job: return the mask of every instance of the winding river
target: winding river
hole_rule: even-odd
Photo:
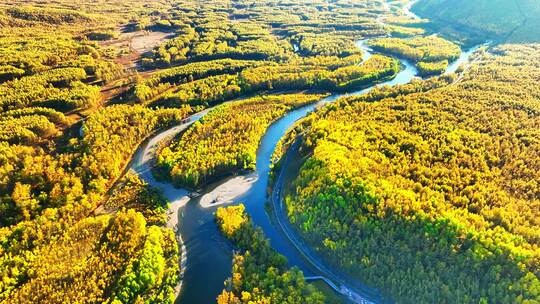
[[[176,302],[181,303],[200,304],[213,303],[223,288],[223,283],[231,272],[232,250],[231,243],[221,235],[214,221],[214,213],[217,207],[200,202],[205,198],[204,194],[209,193],[226,183],[236,183],[235,178],[230,178],[207,187],[199,198],[190,198],[189,192],[183,189],[177,189],[170,184],[157,181],[150,172],[150,166],[159,142],[184,130],[211,110],[207,109],[190,117],[188,121],[158,134],[143,144],[134,156],[132,167],[147,183],[162,190],[171,203],[170,212],[171,220],[169,224],[182,237],[184,246],[182,290]],[[341,97],[363,94],[378,86],[385,85],[391,86],[409,83],[417,74],[417,69],[407,61],[402,60],[403,68],[394,79],[362,90],[345,94],[334,94],[317,102],[291,111],[270,126],[261,141],[257,154],[256,171],[243,179],[250,185],[229,203],[245,203],[247,211],[252,218],[255,225],[261,227],[274,248],[288,259],[290,266],[296,266],[302,270],[307,277],[325,277],[346,290],[350,299],[358,303],[376,303],[381,301],[377,292],[356,281],[344,278],[340,271],[330,268],[307,246],[298,241],[296,235],[291,237],[289,229],[283,229],[283,225],[274,223],[265,210],[265,203],[268,199],[267,190],[271,159],[274,150],[278,142],[295,122],[321,106],[332,102]],[[476,48],[466,52],[454,63],[449,66],[447,72],[455,72],[458,66],[467,61]],[[373,52],[365,45],[365,41],[359,41],[357,45],[364,51],[366,60]]]

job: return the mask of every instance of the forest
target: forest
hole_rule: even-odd
[[[540,298],[538,212],[540,208],[540,164],[537,156],[540,150],[538,135],[540,91],[533,85],[538,77],[539,46],[508,45],[499,47],[480,58],[480,63],[467,71],[460,82],[436,86],[422,81],[386,90],[373,91],[365,96],[348,98],[311,115],[296,126],[286,143],[298,137],[302,144],[300,153],[306,159],[287,191],[286,204],[290,220],[311,244],[334,265],[348,270],[349,274],[381,287],[392,298],[402,303],[458,302],[463,303],[534,303]]]
[[[405,39],[401,38],[387,38],[373,39],[369,41],[369,45],[375,50],[396,55],[403,58],[410,60],[415,63],[421,76],[431,76],[443,73],[447,67],[449,62],[456,60],[459,56],[461,51],[459,46],[442,38],[435,36],[429,36],[425,37],[418,37]]]
[[[465,41],[483,41],[488,40],[507,41],[515,43],[522,42],[534,43],[540,41],[540,33],[536,30],[540,24],[540,19],[536,17],[540,12],[540,3],[534,0],[517,0],[513,1],[497,0],[488,1],[484,0],[470,1],[456,0],[451,7],[443,0],[425,0],[417,1],[412,10],[431,20],[431,25],[446,35]]]
[[[141,140],[156,130],[183,120],[192,109],[186,108],[155,111],[141,106],[117,105],[103,108],[102,85],[125,74],[123,67],[109,58],[108,52],[95,43],[77,37],[85,34],[89,25],[117,26],[113,18],[105,21],[98,12],[83,13],[68,9],[18,7],[1,10],[2,22],[0,45],[0,151],[0,227],[0,271],[2,278],[0,285],[0,301],[4,303],[127,302],[148,302],[173,303],[176,297],[175,288],[179,279],[178,246],[174,233],[163,226],[167,201],[142,181],[134,178],[123,180],[112,196],[107,192],[120,177],[131,155]],[[114,212],[95,211],[104,201]],[[83,124],[79,118],[88,113]],[[52,25],[58,30],[49,31]]]
[[[166,91],[152,102],[152,107],[178,107],[187,104],[193,106],[207,106],[245,95],[274,90],[324,90],[332,92],[347,92],[360,89],[370,84],[390,79],[398,73],[400,68],[399,63],[396,59],[375,54],[359,66],[343,66],[331,71],[323,67],[306,65],[298,66],[291,66],[267,65],[244,69],[237,75],[226,74],[208,77],[180,85]],[[159,88],[168,88],[167,84],[160,83],[156,87],[156,91],[165,91]]]
[[[218,106],[170,144],[158,153],[157,168],[165,171],[167,176],[177,185],[193,188],[197,188],[221,177],[244,170],[254,170],[256,162],[256,152],[260,141],[269,125],[290,110],[322,99],[325,95],[317,94],[288,94],[284,95],[263,95]]]
[[[361,96],[345,97],[315,111],[294,126],[276,148],[274,171],[293,143],[299,143],[300,168],[287,183],[285,202],[290,223],[326,263],[400,303],[535,303],[540,301],[539,200],[540,167],[539,88],[538,4],[532,0],[457,1],[417,0],[410,9],[421,17],[410,16],[408,0],[287,0],[145,0],[84,1],[80,0],[0,0],[0,303],[197,303],[183,298],[180,288],[191,288],[183,271],[198,270],[185,259],[194,240],[183,241],[186,206],[205,193],[195,192],[230,175],[243,175],[257,169],[257,150],[269,126],[289,112],[325,98],[347,95],[400,77],[404,58],[416,66],[421,77],[401,86],[381,87]],[[256,221],[270,209],[260,198],[260,214],[249,214],[253,204],[213,207],[201,212],[207,217],[191,221],[226,237],[214,255],[233,250],[230,276],[212,297],[219,303],[335,303],[326,286],[307,284],[301,270],[288,264],[286,257],[276,250]],[[468,45],[494,40],[490,47],[476,52],[456,73],[441,75]],[[179,129],[173,136],[164,138],[145,156],[144,146],[169,131]],[[147,157],[148,172],[141,172],[136,164]],[[264,184],[260,193],[268,193],[273,185]],[[201,247],[208,240],[195,240]]]
[[[0,179],[0,274],[0,302],[40,302],[173,303],[178,282],[180,252],[174,232],[166,227],[168,203],[162,194],[135,175],[126,172],[131,158],[140,143],[150,135],[184,121],[193,112],[245,94],[256,94],[279,89],[302,90],[306,89],[335,90],[359,87],[394,76],[399,67],[396,59],[379,55],[362,66],[362,53],[353,43],[367,32],[382,32],[381,28],[371,25],[369,19],[359,22],[344,10],[334,12],[313,10],[311,20],[304,22],[281,18],[301,7],[269,7],[267,12],[253,9],[253,21],[234,22],[230,17],[245,14],[245,7],[239,6],[227,14],[222,11],[223,4],[216,1],[186,1],[182,7],[159,1],[110,1],[96,5],[83,1],[59,1],[55,4],[33,1],[0,3]],[[298,94],[278,100],[270,95],[258,97],[238,108],[249,114],[234,116],[244,126],[257,125],[252,131],[255,140],[248,138],[235,157],[250,156],[245,165],[252,168],[254,151],[267,126],[286,111],[322,97],[322,94],[302,95]],[[153,32],[169,32],[174,36],[159,43],[147,51],[138,51],[135,38]],[[294,28],[275,20],[261,21],[271,11],[276,17],[297,23],[293,32],[282,32]],[[254,73],[267,73],[256,68],[274,69],[271,79],[257,79]],[[260,110],[258,100],[268,114],[261,120],[248,113]],[[302,45],[302,54],[296,54],[292,45],[297,42]],[[297,84],[287,85],[288,77],[298,79]],[[333,22],[338,17],[346,21],[351,26]],[[216,149],[224,149],[227,142],[219,143]],[[337,36],[328,34],[328,30],[340,32]],[[359,13],[366,14],[362,6]]]
[[[3,279],[0,287],[2,298],[22,302],[46,301],[57,302],[61,299],[103,299],[112,292],[112,288],[122,289],[128,281],[115,281],[119,271],[130,266],[135,274],[126,273],[126,280],[141,280],[140,276],[145,271],[137,260],[145,255],[142,245],[148,237],[148,246],[160,247],[159,252],[149,247],[153,254],[159,255],[163,264],[160,269],[155,269],[155,278],[139,291],[121,291],[131,297],[147,296],[169,301],[174,301],[174,294],[170,290],[178,279],[176,275],[178,249],[172,231],[161,229],[166,203],[157,197],[153,203],[148,198],[156,196],[149,190],[128,191],[108,197],[107,191],[121,175],[127,161],[140,141],[152,131],[183,119],[188,111],[184,109],[155,111],[135,106],[120,105],[96,113],[84,124],[82,139],[72,138],[65,147],[59,147],[49,155],[44,147],[2,142],[1,146],[2,154],[1,169],[3,181],[1,190],[4,194],[0,200],[2,213],[2,256],[1,263]],[[68,285],[75,289],[70,293],[64,285],[56,282],[54,278],[61,279],[73,275],[71,267],[87,269],[88,273],[79,273],[80,284]],[[89,216],[102,202],[113,200],[119,215]],[[105,241],[104,246],[119,246],[129,251],[123,252],[113,248],[101,249],[97,246],[109,233],[111,225],[118,225],[113,230],[120,235],[111,235],[111,241]],[[47,269],[56,263],[49,264],[46,252],[54,255],[64,267]],[[84,295],[79,294],[81,284],[87,285],[89,280],[97,284]],[[93,260],[106,268],[101,272],[93,266],[81,266]],[[101,282],[93,279],[99,272],[110,278]],[[142,203],[146,205],[142,214],[133,205]],[[84,231],[92,231],[96,229],[96,233],[89,233],[90,239],[82,238]],[[81,235],[81,239],[74,239],[68,234]],[[172,272],[164,271],[166,261]],[[122,256],[118,257],[111,256],[106,250]],[[137,233],[141,236],[137,240],[132,233]]]
[[[288,269],[286,258],[275,251],[270,245],[260,228],[255,228],[245,210],[244,204],[235,206],[221,207],[216,210],[216,221],[221,232],[234,243],[239,250],[234,256],[233,263],[232,275],[225,283],[225,288],[217,299],[217,304],[262,303],[288,303],[292,304],[313,303],[325,303],[325,296],[311,285],[306,283],[302,272],[294,268]]]

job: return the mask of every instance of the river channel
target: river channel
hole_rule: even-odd
[[[218,230],[214,220],[214,213],[218,206],[203,207],[200,203],[201,197],[191,199],[187,190],[174,188],[171,184],[155,180],[150,171],[150,166],[157,144],[163,139],[183,131],[193,122],[204,116],[209,110],[191,116],[190,121],[158,134],[141,146],[136,154],[131,167],[149,184],[160,189],[171,202],[172,216],[176,217],[173,222],[179,222],[177,229],[187,250],[186,255],[187,260],[183,274],[182,289],[176,303],[202,304],[213,303],[224,286],[224,282],[230,275],[233,249],[229,241],[224,238]],[[391,86],[409,83],[418,73],[416,67],[405,60],[401,60],[403,68],[393,79],[358,91],[345,94],[334,94],[315,103],[291,111],[270,126],[261,141],[257,154],[256,172],[249,176],[250,185],[245,192],[235,198],[231,204],[244,203],[247,211],[252,218],[254,224],[262,228],[272,247],[287,258],[290,266],[295,266],[302,270],[306,276],[327,276],[296,247],[279,226],[273,223],[264,206],[268,199],[267,189],[272,154],[279,141],[294,123],[318,108],[345,96],[352,96],[364,94],[376,87],[384,85]],[[381,301],[377,291],[367,288],[360,282],[350,281],[350,288],[367,300],[365,303],[376,303]],[[457,61],[449,65],[447,73],[455,72],[460,65],[468,61],[470,56],[477,48],[476,47],[462,53]],[[372,56],[372,51],[365,45],[365,41],[360,41],[356,44],[364,51],[364,60]],[[208,193],[228,180],[207,186],[201,194]],[[332,276],[341,276],[340,270],[331,269]],[[316,262],[324,264],[324,260]],[[324,266],[326,270],[331,268]]]

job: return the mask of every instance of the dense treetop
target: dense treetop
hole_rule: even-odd
[[[444,301],[466,303],[533,303],[540,299],[539,286],[540,240],[538,219],[540,207],[540,142],[538,138],[540,92],[535,84],[539,76],[540,48],[536,45],[508,45],[495,48],[492,54],[486,54],[456,84],[451,77],[426,82],[417,82],[393,89],[376,91],[363,97],[346,99],[308,117],[292,134],[302,134],[302,152],[308,157],[289,191],[286,201],[290,218],[306,237],[331,263],[349,270],[350,274],[381,288],[395,300],[406,303]]]
[[[320,94],[288,94],[286,95],[267,95],[234,102],[219,106],[197,122],[168,147],[164,148],[158,155],[158,166],[164,169],[169,176],[176,184],[191,187],[198,187],[225,175],[245,170],[255,170],[256,154],[259,143],[269,125],[283,115],[287,111],[318,100],[325,96]]]
[[[77,301],[82,302],[167,302],[172,300],[177,279],[176,242],[171,232],[162,227],[166,220],[166,204],[159,193],[134,176],[124,176],[130,158],[141,141],[152,133],[182,121],[193,111],[246,94],[283,89],[347,90],[392,77],[399,68],[397,60],[378,55],[361,65],[362,53],[354,44],[358,38],[385,33],[384,27],[372,19],[381,11],[381,1],[350,5],[348,1],[327,2],[318,0],[319,9],[308,8],[301,2],[283,3],[271,0],[265,6],[245,1],[183,1],[179,4],[166,1],[76,1],[58,0],[53,4],[41,1],[0,1],[0,250],[0,301],[41,302]],[[248,152],[252,154],[266,126],[287,110],[316,98],[297,95],[299,99],[268,105],[268,114],[260,124],[253,115],[235,116],[231,124],[238,123],[246,128],[255,126],[254,141],[250,138]],[[153,35],[168,38],[137,62]],[[78,293],[83,281],[89,286],[84,293]],[[270,78],[259,79],[256,73],[266,73]],[[114,228],[114,221],[120,221],[122,228]],[[126,253],[113,246],[125,247]],[[112,228],[118,236],[109,235]],[[259,108],[251,105],[251,113]],[[72,285],[62,284],[71,279]]]
[[[451,22],[480,37],[502,37],[517,41],[531,40],[536,32],[538,5],[530,0],[488,6],[484,1],[464,3],[450,13],[442,1],[424,0],[417,5],[438,13],[434,24],[405,15],[402,8],[408,1],[244,0],[113,0],[81,1],[0,0],[0,303],[48,302],[111,303],[173,303],[179,278],[177,241],[172,230],[165,228],[168,205],[162,194],[126,169],[139,144],[154,133],[184,122],[190,114],[212,106],[218,106],[160,152],[158,163],[180,185],[199,186],[219,176],[254,168],[257,145],[268,126],[286,112],[334,92],[349,92],[393,78],[401,67],[396,57],[405,57],[415,62],[423,75],[439,74],[459,53],[458,45],[429,32],[452,12]],[[291,219],[315,247],[337,264],[401,300],[459,299],[463,302],[522,302],[538,300],[538,158],[538,46],[497,47],[463,76],[451,75],[390,90],[384,88],[364,97],[344,101],[314,114],[297,131],[304,131],[303,150],[308,158],[287,198]],[[218,223],[241,251],[235,256],[232,277],[218,301],[225,303],[323,303],[323,299],[304,280],[300,271],[287,269],[285,259],[275,252],[240,207],[218,211]],[[380,53],[366,59],[357,42],[368,38]]]
[[[254,226],[245,211],[244,205],[240,205],[223,208],[219,208],[216,213],[216,220],[221,231],[227,238],[231,239],[239,250],[234,256],[231,277],[225,282],[226,286],[217,299],[217,304],[264,303],[285,303],[292,304],[315,303],[325,303],[324,295],[319,292],[312,285],[305,283],[303,273],[296,268],[288,269],[286,258],[275,251],[265,237],[261,229]]]
[[[447,67],[449,62],[456,60],[462,52],[459,46],[445,39],[432,35],[432,36],[408,38],[409,39],[399,38],[383,38],[373,39],[369,41],[369,45],[375,50],[396,55],[409,60],[417,64],[419,71],[422,76],[426,76],[443,73]]]

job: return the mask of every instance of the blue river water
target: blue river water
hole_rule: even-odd
[[[230,275],[233,249],[229,241],[224,238],[218,230],[214,220],[214,213],[217,207],[213,208],[202,208],[199,203],[200,198],[194,198],[178,211],[179,223],[178,230],[181,234],[187,251],[187,266],[184,273],[182,289],[176,303],[203,304],[214,303],[217,296],[224,287],[224,282]],[[308,277],[319,274],[292,244],[272,221],[265,209],[265,204],[267,197],[268,180],[272,155],[277,144],[291,126],[297,121],[323,105],[333,102],[342,97],[365,94],[374,88],[383,85],[391,86],[409,83],[418,73],[416,67],[405,60],[401,60],[403,68],[396,77],[391,80],[358,91],[345,94],[335,94],[323,99],[316,103],[299,108],[290,112],[271,125],[262,139],[258,150],[256,168],[257,180],[247,192],[237,199],[234,203],[244,203],[255,225],[261,227],[274,248],[280,253],[287,257],[290,266],[299,267]],[[171,201],[186,196],[186,191],[182,189],[173,189],[170,185],[156,181],[146,168],[144,172],[138,171],[141,176],[150,184],[163,190]],[[450,65],[447,72],[455,72],[458,67],[469,59],[476,48],[463,53],[458,60]],[[365,45],[365,41],[359,41],[357,46],[364,50],[364,59],[368,59],[372,55],[372,51]],[[219,182],[207,187],[204,191],[209,191],[223,182]],[[203,115],[196,115],[191,119],[198,120]]]

